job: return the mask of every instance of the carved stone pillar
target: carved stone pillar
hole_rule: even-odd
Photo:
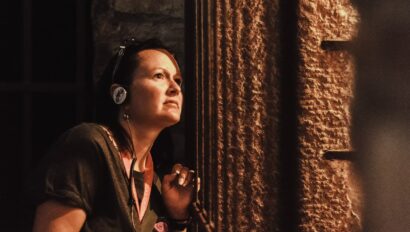
[[[218,231],[278,231],[277,213],[278,209],[278,167],[279,131],[278,127],[279,111],[279,73],[277,61],[279,48],[278,7],[277,1],[255,0],[251,1],[233,0],[217,0],[213,1],[196,1],[197,16],[196,75],[197,134],[196,151],[198,155],[197,168],[202,179],[202,190],[197,196],[196,207],[206,227]]]
[[[197,169],[202,179],[202,190],[197,196],[196,208],[204,229],[220,231],[360,231],[360,214],[361,200],[360,190],[357,186],[351,161],[326,161],[324,154],[329,151],[348,151],[353,150],[350,139],[350,107],[353,96],[354,69],[352,56],[347,49],[337,49],[340,44],[344,46],[355,36],[358,16],[349,1],[273,1],[210,0],[196,1],[196,99],[196,136]],[[322,46],[326,40],[337,40],[342,42],[336,43],[336,51]]]

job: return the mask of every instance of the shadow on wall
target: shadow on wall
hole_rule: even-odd
[[[363,177],[366,197],[364,216],[364,231],[410,231],[410,179],[409,181],[410,171],[408,167],[410,163],[410,90],[410,47],[408,43],[410,39],[410,2],[406,0],[375,0],[371,1],[356,1],[361,17],[361,22],[358,39],[354,51],[356,56],[357,68],[356,95],[353,116],[353,137],[359,160],[359,168]]]

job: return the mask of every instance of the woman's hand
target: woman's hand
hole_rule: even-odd
[[[175,164],[172,169],[172,173],[164,176],[162,183],[162,196],[166,207],[171,218],[178,220],[188,219],[189,215],[189,209],[188,209],[193,197],[194,181],[193,182],[194,171],[189,169],[185,167],[180,164]]]

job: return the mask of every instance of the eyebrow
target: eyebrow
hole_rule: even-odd
[[[174,76],[174,77],[178,77],[182,79],[183,79],[181,72],[180,73],[179,69],[176,70],[178,70]],[[163,71],[164,72],[169,74],[169,72],[165,69],[161,67],[158,67],[153,69],[154,71],[159,69]]]

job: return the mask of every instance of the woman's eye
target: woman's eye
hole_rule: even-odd
[[[165,77],[162,73],[158,73],[154,75],[155,78],[162,79]]]
[[[182,79],[178,79],[180,78],[174,80],[180,87],[182,84]]]

